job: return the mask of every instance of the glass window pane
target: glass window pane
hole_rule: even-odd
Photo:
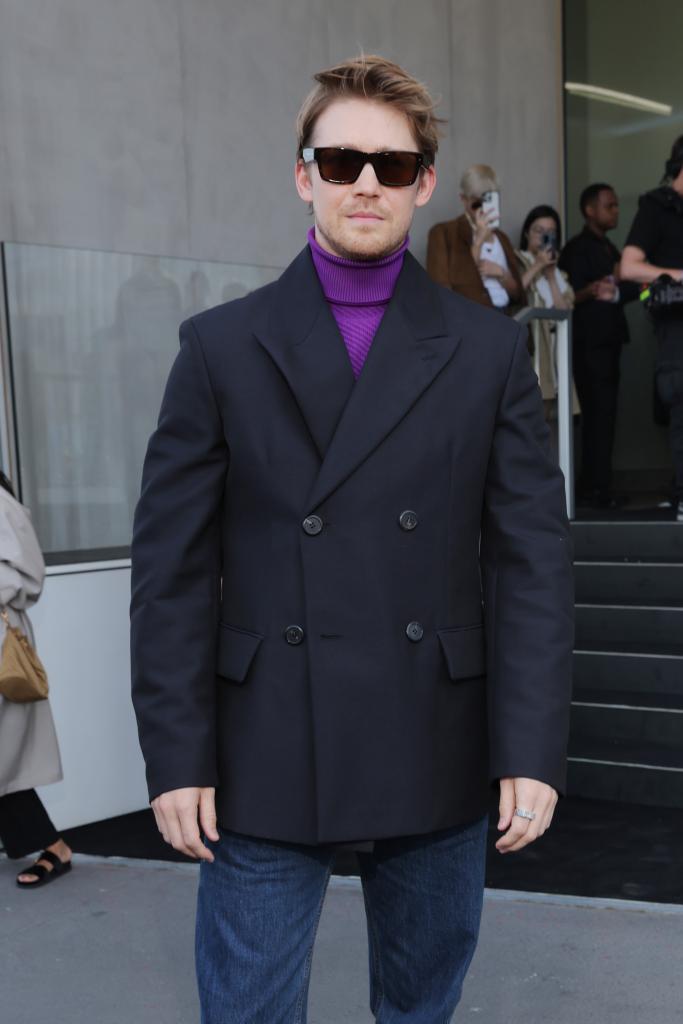
[[[201,310],[245,294],[280,275],[278,269],[18,244],[4,245],[9,330],[22,500],[30,507],[44,552],[51,562],[120,556],[127,553],[146,444],[155,425],[165,381],[178,348],[178,326],[183,319]]]

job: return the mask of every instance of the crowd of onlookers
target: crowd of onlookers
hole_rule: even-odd
[[[618,225],[619,201],[615,188],[604,182],[591,184],[581,192],[580,207],[584,222],[582,230],[563,245],[560,215],[551,205],[537,205],[526,215],[517,248],[500,228],[500,189],[494,169],[484,164],[473,165],[462,175],[459,192],[464,212],[456,219],[435,225],[429,233],[427,267],[433,279],[472,300],[512,315],[526,306],[573,311],[573,410],[581,422],[581,469],[577,484],[578,502],[613,509],[624,501],[612,488],[612,455],[616,422],[621,348],[629,338],[624,306],[639,297],[641,289],[665,274],[677,281],[683,280],[683,135],[674,143],[661,186],[643,194],[622,255],[607,235]],[[659,313],[654,322],[659,344],[656,371],[656,399],[669,423],[676,484],[671,499],[679,521],[683,523],[683,302]],[[556,418],[558,380],[554,323],[537,319],[530,324],[529,343],[549,422]]]

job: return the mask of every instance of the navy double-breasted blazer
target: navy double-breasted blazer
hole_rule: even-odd
[[[409,254],[358,381],[306,248],[273,285],[187,320],[147,455],[133,537],[132,658],[133,692],[151,797],[184,786],[217,786],[218,824],[253,836],[308,843],[370,839],[428,832],[473,820],[486,812],[492,779],[525,775],[564,788],[573,638],[572,562],[561,475],[550,453],[539,388],[528,357],[525,334],[514,322],[435,285]]]

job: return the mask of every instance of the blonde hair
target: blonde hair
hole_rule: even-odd
[[[478,198],[485,192],[499,190],[499,186],[495,172],[489,165],[481,164],[476,164],[469,167],[463,174],[460,181],[460,190],[463,195],[469,198]]]
[[[409,120],[418,148],[428,165],[433,163],[438,149],[439,125],[446,122],[435,114],[435,102],[425,86],[398,65],[380,56],[362,54],[312,76],[316,84],[303,102],[296,121],[297,143],[297,155],[301,157],[303,148],[309,145],[316,121],[326,108],[338,99],[356,97],[387,103],[402,111]]]

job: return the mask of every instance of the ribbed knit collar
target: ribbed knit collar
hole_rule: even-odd
[[[365,261],[346,259],[330,253],[321,247],[315,238],[315,229],[311,228],[308,233],[308,239],[314,264],[322,286],[325,297],[331,303],[357,306],[385,304],[390,300],[403,264],[404,256],[409,244],[409,236],[397,251],[379,260]]]

